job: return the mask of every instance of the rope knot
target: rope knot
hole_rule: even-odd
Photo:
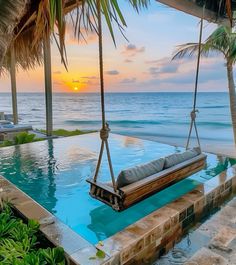
[[[104,141],[105,141],[109,138],[109,134],[110,130],[109,125],[110,124],[106,123],[105,127],[100,130],[100,138]]]
[[[190,114],[192,120],[195,120],[197,115],[195,114],[199,112],[198,110],[192,110]]]

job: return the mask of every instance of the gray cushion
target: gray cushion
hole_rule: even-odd
[[[183,162],[195,157],[201,153],[200,148],[194,148],[190,150],[188,150],[186,151],[181,153],[177,153],[170,155],[165,158],[164,169],[166,169]]]
[[[120,188],[130,184],[138,181],[154,174],[159,172],[163,170],[163,168],[165,160],[164,158],[160,158],[160,159],[152,161],[148,163],[140,165],[134,166],[136,167],[131,168],[121,171],[117,179],[117,187]]]

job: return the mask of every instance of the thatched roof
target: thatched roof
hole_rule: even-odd
[[[43,39],[51,33],[52,29],[50,22],[48,6],[45,4],[47,1],[36,0],[32,1],[28,0],[0,0],[0,65],[4,69],[8,69],[10,65],[10,52],[13,47],[15,51],[16,66],[20,66],[24,69],[28,69],[33,68],[37,65],[41,64],[42,60],[42,55]],[[59,30],[61,30],[59,36],[63,38],[65,28],[63,25],[66,14],[74,9],[80,4],[81,0],[65,0],[64,3],[63,12],[61,15],[61,20],[60,22],[56,16],[55,20],[56,24],[61,23]],[[59,38],[58,43],[63,53],[63,45]]]

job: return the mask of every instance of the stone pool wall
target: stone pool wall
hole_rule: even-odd
[[[103,246],[99,245],[97,247],[105,252],[110,259],[105,265],[122,264],[130,265],[133,264],[150,264],[151,261],[168,252],[181,238],[185,234],[189,227],[206,217],[216,209],[236,192],[236,167],[232,167],[206,182],[200,185],[195,189],[169,204],[159,209],[120,232],[109,238],[103,242]]]
[[[14,204],[17,211],[26,218],[38,220],[41,224],[40,229],[44,234],[53,244],[64,248],[70,264],[91,265],[99,264],[112,265],[150,264],[151,261],[156,259],[170,250],[181,238],[185,234],[189,227],[210,214],[215,209],[236,192],[236,167],[233,166],[224,172],[200,185],[192,191],[169,204],[157,210],[133,224],[96,246],[92,245],[74,232],[50,213],[4,178],[0,176],[0,197],[10,199]],[[101,250],[105,254],[105,258],[101,259],[96,257],[97,250]]]

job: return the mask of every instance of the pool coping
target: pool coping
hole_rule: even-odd
[[[31,198],[9,181],[0,175],[0,198],[6,198],[12,202],[16,210],[27,219],[34,219],[40,222],[40,231],[44,234],[46,238],[56,246],[60,246],[64,248],[67,258],[72,265],[97,265],[138,264],[164,254],[173,247],[176,242],[179,241],[184,233],[192,223],[200,219],[212,209],[222,204],[226,198],[236,192],[236,165],[222,172],[179,198],[147,215],[126,228],[96,245],[93,245],[79,235]],[[105,254],[105,258],[101,259],[96,257],[96,254],[99,249]]]

